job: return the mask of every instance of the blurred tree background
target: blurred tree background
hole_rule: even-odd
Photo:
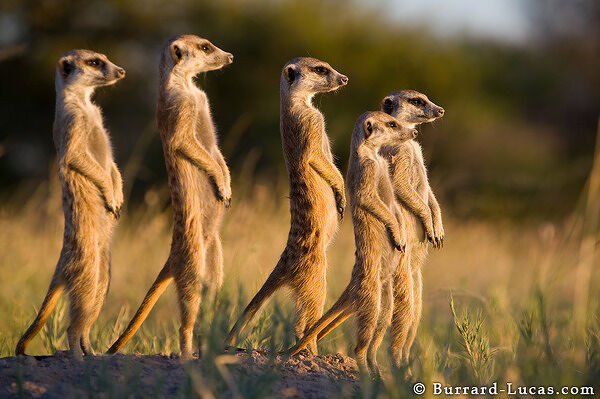
[[[315,101],[325,114],[339,168],[346,170],[350,136],[356,117],[364,111],[377,109],[383,96],[394,90],[409,88],[420,90],[447,110],[444,119],[419,130],[433,186],[446,211],[457,217],[524,219],[563,217],[577,203],[591,166],[600,105],[600,2],[592,0],[523,2],[523,11],[530,25],[527,40],[514,42],[463,34],[442,35],[423,22],[407,24],[394,19],[384,3],[337,0],[222,0],[218,1],[98,0],[4,0],[0,8],[0,197],[18,200],[31,194],[55,169],[51,130],[54,113],[54,77],[56,60],[70,48],[88,48],[105,53],[110,59],[127,70],[127,78],[113,87],[100,89],[95,98],[104,110],[105,122],[113,138],[116,158],[126,177],[130,204],[143,200],[146,190],[166,184],[166,174],[154,114],[157,95],[157,67],[161,45],[170,37],[182,33],[197,33],[236,56],[232,66],[198,77],[198,84],[207,91],[221,138],[222,147],[236,180],[274,182],[281,198],[285,173],[279,133],[279,70],[290,58],[307,55],[322,59],[350,78],[349,85],[335,94],[320,95]]]

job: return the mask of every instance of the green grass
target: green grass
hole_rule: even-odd
[[[524,222],[520,225],[456,220],[447,215],[445,225],[447,233],[446,246],[441,252],[433,250],[424,268],[424,312],[411,357],[412,378],[408,383],[404,377],[407,370],[392,369],[385,343],[380,350],[380,362],[388,376],[384,384],[363,379],[359,396],[412,397],[412,381],[422,381],[429,388],[434,381],[456,386],[473,386],[510,383],[526,386],[594,386],[600,392],[600,316],[598,304],[598,273],[593,273],[589,282],[590,294],[583,324],[574,321],[574,297],[581,284],[574,276],[579,262],[580,228],[576,217],[557,224],[545,222]],[[277,377],[277,370],[259,377],[244,375],[234,380],[228,374],[230,357],[222,351],[223,338],[249,299],[263,282],[277,260],[285,242],[289,219],[285,197],[271,187],[257,183],[253,187],[239,187],[234,202],[226,217],[223,229],[226,276],[225,286],[215,305],[203,304],[194,336],[201,337],[202,360],[199,365],[189,367],[189,384],[181,388],[180,397],[192,396],[205,389],[216,395],[225,391],[244,397],[264,397]],[[22,207],[8,206],[0,210],[2,225],[0,232],[0,312],[3,326],[0,330],[0,356],[11,356],[19,336],[33,319],[46,291],[61,246],[62,226],[59,197],[54,183],[51,189],[44,187]],[[162,189],[147,193],[145,204],[127,210],[114,238],[112,284],[104,308],[92,331],[92,344],[97,353],[105,351],[126,325],[166,258],[170,241],[170,212],[167,207],[168,193]],[[293,339],[293,307],[287,292],[282,291],[274,297],[246,330],[238,345],[250,348],[262,348],[274,353],[289,346]],[[149,354],[178,352],[178,310],[173,287],[169,287],[135,337],[123,348],[123,352]],[[354,248],[351,223],[346,219],[328,253],[328,307],[332,304],[347,284],[354,259]],[[67,303],[63,298],[42,331],[27,349],[31,354],[47,354],[68,348],[65,331],[68,323]],[[353,355],[354,323],[350,319],[320,343],[320,353],[342,353]],[[109,380],[95,379],[88,387],[90,393],[98,392],[98,383],[115,390],[109,397],[121,397],[135,389],[136,373],[132,371],[125,390],[110,386]],[[161,381],[156,380],[156,390],[160,391]],[[591,261],[598,266],[598,256]]]

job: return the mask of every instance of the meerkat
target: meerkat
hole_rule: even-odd
[[[111,262],[110,247],[111,236],[123,202],[123,196],[121,175],[114,161],[109,136],[103,125],[101,110],[91,99],[96,87],[114,84],[125,76],[125,70],[111,62],[105,55],[88,50],[73,50],[66,53],[58,60],[55,79],[56,97],[55,118],[53,128],[53,139],[58,156],[58,171],[62,189],[62,199],[65,222],[62,250],[46,296],[35,320],[18,342],[16,349],[16,355],[23,355],[28,344],[44,325],[55,306],[62,292],[66,290],[70,299],[70,323],[67,333],[71,356],[80,359],[84,355],[93,354],[89,338],[90,328],[97,318],[109,287]]]
[[[393,275],[393,313],[391,331],[391,346],[393,362],[398,366],[407,364],[410,352],[421,316],[422,302],[422,275],[421,268],[427,253],[426,238],[437,248],[442,247],[444,240],[444,233],[440,207],[429,185],[423,159],[421,148],[416,141],[410,140],[403,143],[390,146],[383,146],[379,152],[388,160],[393,183],[394,193],[399,203],[402,219],[407,221],[407,251],[400,259]],[[434,120],[443,116],[445,110],[432,102],[425,95],[413,90],[404,90],[395,92],[384,98],[381,104],[382,111],[395,117],[404,127],[413,128],[417,125]],[[321,339],[348,317],[349,313],[342,313],[321,330],[316,339]]]
[[[161,136],[171,192],[174,223],[170,254],[165,264],[127,328],[107,352],[115,353],[131,339],[171,280],[175,280],[181,316],[180,347],[182,358],[189,359],[192,355],[192,334],[200,303],[201,284],[207,285],[211,299],[221,287],[223,279],[223,258],[219,231],[225,207],[229,206],[231,195],[230,173],[219,147],[206,93],[196,86],[193,79],[198,73],[219,69],[233,62],[233,55],[220,49],[206,39],[193,35],[182,35],[169,40],[163,48],[159,68],[159,95],[157,111],[157,121]]]
[[[372,373],[378,373],[376,355],[392,315],[393,303],[392,291],[393,273],[399,259],[400,253],[405,251],[406,240],[403,220],[396,203],[387,161],[379,153],[381,146],[399,144],[416,137],[417,133],[415,129],[403,127],[397,120],[384,112],[376,111],[365,113],[358,118],[352,134],[347,180],[349,191],[356,246],[356,259],[353,269],[350,282],[337,301],[297,345],[290,350],[291,355],[296,354],[309,342],[317,337],[320,332],[337,320],[344,319],[355,312],[357,320],[357,340],[355,350],[356,359],[360,366],[369,368]]]
[[[227,337],[226,346],[231,346],[238,335],[254,316],[266,300],[279,288],[285,285],[291,288],[296,298],[296,312],[295,335],[298,340],[322,315],[326,293],[326,249],[337,230],[338,220],[342,218],[345,206],[345,193],[343,177],[334,163],[323,115],[312,103],[314,94],[334,91],[347,84],[348,78],[335,70],[326,62],[307,57],[293,59],[284,65],[280,80],[280,129],[284,156],[289,177],[291,225],[286,246],[276,266],[263,285],[245,309]],[[317,353],[316,340],[308,346],[313,353]]]
[[[388,160],[395,194],[407,224],[407,253],[400,261],[394,277],[394,312],[392,320],[391,337],[392,358],[397,366],[408,364],[410,351],[415,338],[422,311],[422,269],[427,253],[427,241],[431,241],[435,248],[440,248],[444,241],[444,232],[440,207],[429,184],[421,148],[414,139],[403,144],[381,148],[381,153]],[[381,110],[397,119],[406,127],[413,128],[419,124],[433,121],[444,115],[444,109],[430,101],[426,95],[413,90],[402,90],[391,93],[382,100]]]

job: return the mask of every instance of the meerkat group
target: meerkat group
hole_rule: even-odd
[[[376,353],[390,324],[391,348],[395,365],[407,365],[420,318],[422,305],[422,269],[429,242],[438,249],[443,245],[444,233],[440,208],[429,184],[415,125],[441,118],[445,111],[421,93],[411,90],[395,91],[383,99],[380,111],[367,112],[359,117],[353,130],[347,180],[356,247],[356,259],[349,284],[332,308],[323,315],[326,293],[326,248],[334,237],[346,206],[344,179],[335,164],[322,113],[311,102],[316,94],[334,91],[347,84],[349,79],[318,58],[298,57],[284,64],[280,80],[280,132],[289,181],[291,224],[285,249],[271,274],[240,316],[225,340],[226,347],[233,345],[237,337],[276,289],[286,286],[296,295],[296,345],[288,351],[293,355],[305,347],[317,354],[317,341],[354,313],[357,323],[356,357],[359,364],[378,374]],[[201,300],[201,290],[205,286],[209,302],[214,301],[223,283],[223,256],[219,231],[225,210],[231,202],[231,175],[219,147],[207,95],[193,81],[197,74],[221,68],[233,62],[233,55],[196,35],[180,35],[168,41],[163,48],[159,66],[159,91],[157,121],[163,147],[174,216],[171,249],[167,260],[130,323],[107,353],[115,353],[132,338],[172,279],[176,285],[181,321],[179,332],[182,359],[193,357],[193,329]],[[123,202],[122,179],[112,155],[109,137],[103,126],[100,108],[90,100],[96,87],[112,84],[125,76],[125,71],[108,60],[106,56],[87,50],[72,50],[58,60],[56,75],[56,111],[53,136],[58,156],[58,170],[62,186],[65,227],[63,247],[52,281],[37,317],[17,344],[16,354],[24,354],[26,346],[45,323],[64,289],[70,297],[70,325],[67,331],[70,350],[75,359],[93,353],[88,335],[107,295],[110,277],[110,239]]]

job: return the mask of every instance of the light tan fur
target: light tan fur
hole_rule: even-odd
[[[436,248],[440,248],[444,241],[444,232],[440,207],[429,184],[421,148],[416,141],[412,140],[403,144],[382,148],[381,152],[389,161],[395,194],[407,223],[407,251],[400,261],[394,279],[394,312],[392,320],[392,358],[397,366],[408,365],[410,350],[415,338],[422,311],[422,269],[427,253],[427,240],[431,241]],[[383,99],[380,109],[396,118],[406,127],[413,128],[419,124],[432,121],[443,116],[445,110],[432,102],[425,95],[413,90],[401,90],[393,93]]]
[[[218,48],[207,40],[194,35],[182,35],[168,41],[163,50],[159,68],[160,77],[157,119],[162,141],[172,198],[174,221],[171,249],[169,258],[127,328],[107,352],[115,353],[133,336],[171,280],[175,280],[181,313],[180,344],[182,358],[190,358],[192,354],[192,334],[200,303],[200,292],[202,283],[208,287],[210,299],[214,299],[223,282],[223,258],[219,231],[225,207],[229,205],[231,197],[230,173],[219,148],[206,94],[195,85],[193,79],[198,73],[219,69],[233,61],[232,55]]]
[[[417,142],[411,140],[401,144],[381,147],[380,153],[389,161],[395,196],[399,203],[402,218],[406,220],[407,244],[406,253],[401,257],[394,272],[393,285],[393,311],[391,331],[391,348],[395,365],[400,366],[408,363],[410,349],[414,340],[421,315],[422,303],[422,274],[421,269],[427,254],[426,238],[433,243],[434,247],[440,248],[443,244],[444,234],[440,207],[429,185],[421,149]],[[406,128],[413,128],[419,124],[432,121],[444,115],[444,110],[432,102],[423,94],[413,90],[403,90],[391,94],[382,101],[382,111],[392,115]],[[350,316],[351,312],[343,312],[319,332],[317,340],[321,339]]]
[[[330,329],[355,312],[357,319],[357,340],[355,351],[357,361],[362,368],[368,366],[371,372],[378,373],[376,354],[392,316],[393,305],[392,286],[395,269],[406,243],[404,223],[395,200],[387,162],[379,153],[380,146],[398,144],[416,137],[416,130],[403,127],[393,117],[379,111],[364,113],[357,121],[352,135],[351,148],[347,179],[354,226],[356,249],[356,259],[353,269],[350,282],[338,300],[297,345],[290,350],[292,355],[297,353],[309,342],[314,339],[325,329]]]
[[[346,84],[349,78],[335,71],[328,63],[312,58],[297,58],[288,62],[283,68],[280,83],[280,129],[284,156],[289,176],[291,225],[286,246],[276,266],[264,284],[248,305],[228,335],[226,345],[231,346],[238,335],[258,311],[264,302],[279,288],[285,285],[292,289],[296,297],[296,318],[295,333],[298,340],[322,315],[326,293],[326,249],[337,229],[337,216],[342,217],[345,205],[344,180],[334,163],[322,113],[311,104],[314,94],[333,91]],[[309,345],[312,352],[317,354],[316,339]]]
[[[113,159],[109,136],[103,125],[100,108],[91,101],[95,87],[110,85],[124,77],[125,71],[108,60],[106,56],[89,50],[72,50],[59,59],[56,71],[56,104],[53,137],[58,156],[58,171],[62,189],[62,198],[65,223],[63,246],[49,289],[37,317],[19,341],[16,348],[16,355],[23,355],[27,345],[40,330],[48,319],[62,292],[66,289],[70,299],[70,323],[67,332],[71,354],[76,358],[93,353],[89,339],[90,328],[97,318],[102,306],[109,287],[111,262],[110,247],[111,236],[123,202],[122,182],[121,176]]]

